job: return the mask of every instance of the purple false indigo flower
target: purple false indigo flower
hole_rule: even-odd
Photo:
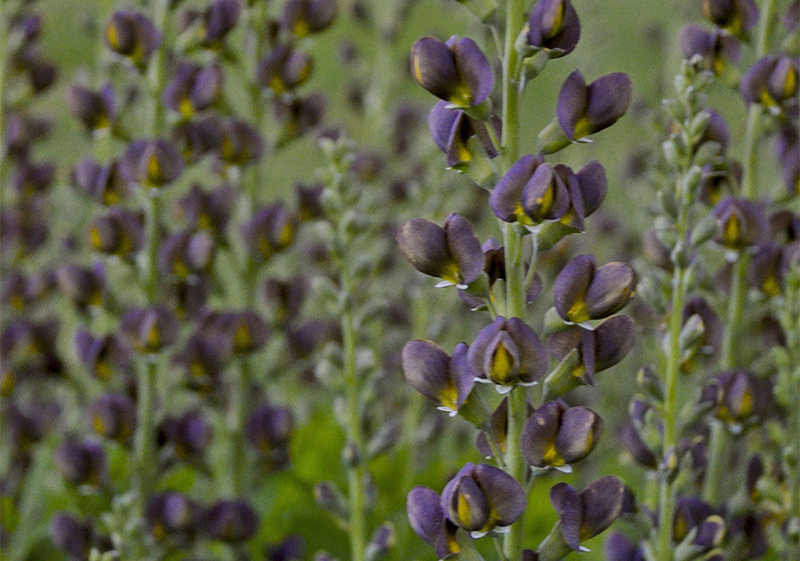
[[[178,334],[178,323],[173,313],[165,307],[154,307],[152,308],[139,308],[128,311],[123,317],[121,323],[121,330],[127,337],[136,350],[143,353],[157,353],[163,348],[172,344],[176,341]]]
[[[56,169],[54,164],[50,162],[46,162],[39,164],[31,162],[23,162],[17,169],[13,181],[13,185],[16,191],[28,197],[38,193],[44,193],[49,189],[55,178],[55,173]]]
[[[105,165],[101,165],[91,158],[85,158],[75,165],[71,172],[71,183],[78,189],[100,204],[108,206],[116,204],[123,198],[127,190],[127,185],[122,175],[117,161],[113,160]]]
[[[771,392],[766,380],[755,376],[747,370],[724,371],[710,380],[703,389],[700,399],[701,403],[710,404],[714,407],[713,414],[718,418],[728,423],[735,424],[741,424],[747,422],[753,417],[763,418],[769,410]]]
[[[308,185],[299,183],[294,186],[297,202],[297,207],[300,221],[310,221],[324,216],[324,209],[322,205],[322,196],[325,189],[324,185]]]
[[[673,540],[677,543],[682,542],[686,537],[691,529],[698,527],[704,520],[716,515],[713,508],[708,504],[698,498],[692,497],[679,497],[675,508],[675,512],[673,520]]]
[[[79,360],[96,378],[105,381],[111,380],[115,372],[126,372],[130,365],[128,350],[116,333],[100,337],[95,337],[89,332],[85,330],[79,330],[75,337],[75,346]]]
[[[800,87],[800,69],[797,62],[788,55],[767,55],[756,62],[742,78],[740,90],[742,96],[748,104],[759,103],[775,114],[782,114],[791,104],[796,107],[798,87]]]
[[[57,286],[64,295],[78,307],[82,309],[88,306],[98,306],[103,304],[107,294],[105,274],[103,267],[99,263],[90,269],[71,264],[60,265],[55,271],[55,277]]]
[[[323,31],[332,24],[337,13],[337,0],[288,0],[284,8],[281,20],[282,27],[297,37],[303,37]]]
[[[270,546],[267,551],[267,561],[302,561],[305,557],[305,544],[303,538],[298,535],[291,535],[278,544]]]
[[[702,11],[705,18],[715,25],[732,33],[733,35],[745,37],[752,27],[758,21],[759,17],[758,9],[753,0],[702,0]]]
[[[787,31],[792,32],[796,30],[800,24],[800,0],[795,0],[788,8],[784,14],[782,19]]]
[[[215,237],[224,232],[232,212],[235,198],[235,189],[230,185],[222,185],[208,192],[203,191],[199,184],[193,184],[188,194],[178,200],[178,214],[191,228],[209,231]]]
[[[262,87],[268,87],[276,94],[280,95],[294,89],[304,83],[310,76],[313,69],[313,59],[308,53],[298,50],[287,44],[276,46],[261,62],[258,68],[258,80]]]
[[[633,424],[630,423],[623,426],[618,435],[619,440],[624,448],[630,455],[636,463],[651,470],[657,470],[659,463],[659,459],[644,441],[636,428]]]
[[[217,150],[217,154],[224,164],[231,166],[246,166],[260,159],[264,150],[264,143],[258,131],[246,122],[238,119],[230,119],[223,123],[221,137]]]
[[[165,491],[149,499],[145,512],[145,523],[151,535],[160,541],[169,538],[176,539],[180,542],[190,539],[196,531],[199,516],[198,507],[194,502],[183,494],[175,491]]]
[[[20,72],[26,74],[28,83],[30,90],[33,95],[46,91],[55,82],[57,75],[57,67],[43,56],[39,48],[35,45],[24,45],[21,50],[17,52],[12,63]]]
[[[599,534],[609,527],[621,514],[626,493],[625,487],[619,479],[613,476],[606,476],[593,482],[583,491],[579,493],[566,483],[556,484],[550,491],[550,500],[559,517],[561,535],[568,546],[575,551],[586,550],[579,544]]]
[[[770,242],[759,247],[752,256],[748,266],[748,280],[751,285],[770,297],[778,296],[783,292],[785,284],[785,275],[789,268],[786,262],[784,249],[778,244]]]
[[[634,296],[637,279],[636,274],[630,266],[621,262],[613,262],[597,268],[594,258],[590,255],[577,255],[560,272],[554,283],[554,303],[559,316],[566,322],[581,323],[591,320],[609,317],[624,308]]]
[[[523,429],[520,442],[520,449],[523,456],[529,464],[537,468],[552,467],[565,472],[571,472],[571,465],[585,458],[594,448],[602,430],[602,419],[593,411],[585,407],[570,407],[560,400],[546,402],[529,417]]]
[[[756,203],[745,199],[740,199],[729,197],[717,204],[711,213],[718,219],[719,227],[714,237],[714,241],[727,248],[739,250],[762,243],[768,234],[768,223],[762,207]]]
[[[498,528],[502,528],[512,524],[525,512],[526,502],[525,493],[521,485],[510,475],[498,468],[487,464],[476,465],[468,462],[445,487],[441,497],[441,507],[447,517],[453,524],[470,532],[473,537],[479,537]]]
[[[182,172],[184,167],[183,160],[178,150],[168,141],[161,139],[153,140],[139,140],[131,143],[120,161],[120,171],[124,179],[131,183],[136,183],[145,188],[154,188],[161,187],[174,181]]]
[[[740,552],[740,559],[755,559],[762,558],[769,550],[769,544],[766,533],[766,528],[769,515],[760,515],[750,512],[739,516],[735,516],[730,520],[728,530],[728,537],[729,543],[736,543]]]
[[[528,21],[528,44],[533,47],[547,49],[551,58],[558,58],[566,55],[573,51],[576,46],[580,36],[580,25],[577,13],[571,4],[570,0],[542,0],[536,4]]]
[[[545,220],[560,219],[570,207],[570,197],[561,168],[567,169],[561,166],[552,167],[538,158],[528,155],[518,160],[494,188],[490,199],[492,208],[498,218],[507,222],[518,222],[530,226],[537,224]]]
[[[689,318],[695,315],[699,317],[702,323],[703,334],[700,346],[708,352],[721,349],[722,335],[722,326],[718,316],[712,307],[701,296],[692,296],[687,300],[682,313],[682,323],[685,325]]]
[[[83,485],[98,486],[105,481],[107,474],[107,466],[105,452],[99,444],[88,440],[81,442],[72,437],[68,437],[57,449],[55,453],[55,464],[57,469],[66,480],[72,484],[79,486]]]
[[[463,108],[477,106],[487,99],[492,90],[494,82],[492,67],[480,49],[473,40],[455,35],[445,42],[433,37],[422,37],[412,47],[410,56],[412,72],[418,83],[429,92],[441,99]]]
[[[577,325],[571,326],[565,330],[549,335],[546,341],[549,353],[557,360],[562,360],[573,350],[578,350],[578,360],[573,370],[569,373],[573,382],[581,380],[585,383],[592,385],[594,381],[594,375],[613,366],[622,360],[632,348],[635,341],[634,323],[629,317],[621,315],[610,318],[602,323],[593,330],[585,329]]]
[[[269,331],[263,320],[255,313],[251,311],[243,311],[239,312],[210,312],[202,321],[201,330],[209,336],[220,337],[225,341],[225,347],[235,354],[245,354],[253,352],[263,347],[269,335]]]
[[[28,157],[31,145],[44,138],[49,134],[52,125],[48,120],[35,118],[29,115],[17,113],[13,113],[8,116],[3,134],[3,143],[5,147],[5,155],[22,160],[28,159]]]
[[[691,24],[682,28],[679,38],[679,44],[685,60],[690,60],[696,55],[701,57],[703,69],[719,74],[725,69],[729,62],[737,62],[739,58],[739,43],[735,38],[717,29],[710,31],[699,25]]]
[[[611,126],[626,113],[630,102],[632,86],[630,78],[624,73],[615,73],[604,75],[588,85],[579,71],[574,71],[565,81],[559,94],[557,108],[557,118],[563,132],[570,140],[575,141]]]
[[[305,97],[293,96],[289,101],[279,97],[275,104],[275,111],[276,119],[283,124],[283,128],[279,143],[284,144],[289,141],[303,136],[316,128],[323,120],[327,104],[327,99],[324,94],[317,93]]]
[[[120,394],[104,394],[92,403],[89,408],[89,421],[92,428],[99,435],[124,443],[133,434],[136,424],[136,415],[134,405],[127,396]]]
[[[438,409],[446,411],[452,416],[456,415],[461,407],[466,401],[472,389],[477,374],[471,367],[467,358],[467,344],[461,343],[456,346],[451,357],[437,345],[429,341],[415,340],[405,344],[402,353],[402,365],[405,378],[412,387],[425,396],[440,403]]]
[[[465,219],[455,214],[450,214],[441,227],[430,221],[418,218],[408,221],[399,228],[396,235],[396,240],[401,251],[415,269],[427,275],[443,279],[442,285],[456,285],[462,288],[475,281],[483,272],[485,260],[480,243],[473,231],[471,224]]]
[[[236,26],[240,17],[241,8],[237,0],[213,0],[202,14],[200,18],[202,22],[200,28],[202,37],[201,44],[207,47],[214,48],[219,48],[226,37]]]
[[[617,533],[611,533],[605,541],[604,548],[605,559],[608,561],[646,561],[643,550],[638,545],[621,534]]]
[[[213,390],[217,385],[226,363],[232,356],[231,342],[216,334],[203,333],[190,336],[184,349],[173,358],[173,363],[185,369],[189,387],[196,390],[205,392]]]
[[[448,103],[440,100],[429,113],[428,121],[430,134],[437,145],[447,156],[448,166],[453,167],[459,164],[471,162],[475,157],[469,144],[470,137],[477,135],[472,121],[464,111],[448,109]]]
[[[51,404],[31,403],[26,410],[19,407],[11,400],[6,400],[7,406],[3,413],[3,422],[8,428],[8,441],[13,454],[27,455],[34,444],[40,441],[54,425],[59,415],[59,407]]]
[[[151,54],[158,48],[161,38],[155,27],[149,19],[140,13],[126,10],[119,10],[112,15],[106,25],[105,36],[107,44],[111,50],[130,59],[136,65],[142,67]]]
[[[485,457],[489,458],[494,456],[494,452],[490,443],[490,437],[497,448],[498,453],[504,455],[507,449],[508,399],[504,398],[489,417],[488,430],[482,431],[477,435],[475,443],[477,448]],[[529,407],[530,413],[533,409]]]
[[[49,237],[49,229],[44,220],[46,214],[42,198],[32,198],[26,201],[21,201],[13,208],[5,208],[0,215],[0,239],[3,251],[10,255],[15,254],[17,258],[23,258],[32,254],[41,248]]]
[[[106,85],[98,93],[78,85],[72,85],[67,92],[67,104],[73,116],[81,122],[88,132],[109,128],[115,119],[115,112],[114,93],[110,85]]]
[[[108,213],[93,220],[89,229],[89,240],[92,247],[102,253],[126,258],[138,252],[144,244],[144,232],[143,217],[139,214],[135,214],[118,207],[113,207]]]
[[[259,524],[258,516],[254,509],[246,502],[242,500],[229,500],[217,502],[207,509],[203,515],[202,526],[206,533],[215,539],[234,544],[249,540],[256,534]]]
[[[516,384],[531,385],[543,376],[548,366],[547,352],[535,332],[519,318],[505,318],[499,315],[493,322],[481,330],[468,351],[468,357],[472,370],[479,376],[478,381],[483,380],[494,383],[498,392],[507,394]]]
[[[208,447],[213,437],[213,429],[201,411],[191,410],[178,417],[168,417],[163,421],[159,430],[161,439],[167,444],[171,445],[177,457],[184,460],[200,458]]]
[[[287,325],[294,321],[299,315],[306,298],[309,288],[306,278],[300,275],[284,280],[269,278],[264,285],[264,299],[270,311],[273,323],[280,325]]]
[[[23,43],[28,43],[35,42],[40,36],[42,29],[42,15],[38,13],[32,13],[28,14],[19,14],[11,18],[11,32],[21,34]]]
[[[185,231],[170,235],[163,243],[158,255],[158,262],[159,268],[163,273],[171,274],[183,279],[191,275],[197,275],[207,272],[212,266],[215,253],[215,246],[213,238],[206,232],[199,232]]]
[[[194,162],[217,149],[222,141],[222,125],[219,119],[213,115],[208,117],[181,122],[172,129],[171,136],[172,141],[187,162]]]
[[[49,532],[53,543],[60,549],[68,554],[71,559],[80,560],[89,558],[90,550],[95,547],[102,551],[111,550],[113,547],[108,538],[97,534],[90,521],[83,521],[75,518],[65,513],[57,513],[50,519]]]
[[[438,558],[443,559],[453,554],[460,552],[460,547],[455,536],[458,527],[446,517],[440,496],[430,488],[423,486],[416,486],[407,495],[407,513],[411,527],[420,538],[433,547]]]
[[[250,221],[242,225],[242,234],[251,255],[265,260],[289,247],[294,240],[296,225],[295,219],[282,203],[277,203],[256,211]]]
[[[267,460],[273,469],[285,466],[288,461],[288,449],[295,422],[292,412],[289,408],[267,403],[254,410],[247,423],[247,439],[251,446],[257,450],[263,458]]]
[[[204,67],[200,67],[191,63],[184,62],[179,65],[174,77],[165,88],[163,95],[164,105],[171,110],[180,113],[183,118],[189,118],[195,113],[212,107],[219,99],[222,92],[223,82],[223,75],[221,67],[215,63]]]

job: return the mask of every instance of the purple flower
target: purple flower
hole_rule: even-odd
[[[472,389],[477,373],[472,370],[467,358],[467,344],[461,343],[456,346],[451,357],[437,345],[429,341],[416,340],[405,344],[402,353],[402,364],[405,377],[409,384],[422,394],[440,403],[439,409],[447,411],[454,416],[467,399]]]
[[[763,208],[758,204],[746,199],[740,199],[729,197],[717,204],[712,213],[719,223],[718,231],[714,237],[714,241],[725,247],[733,249],[741,249],[762,243],[768,234],[768,224]]]
[[[767,55],[756,62],[742,78],[740,90],[742,96],[748,104],[760,103],[771,111],[780,114],[790,107],[797,107],[797,95],[800,79],[800,70],[797,62],[787,55]]]
[[[407,495],[407,512],[409,521],[412,528],[418,536],[435,549],[436,555],[441,559],[460,551],[455,535],[458,527],[445,516],[440,496],[430,488],[422,486],[416,486]]]
[[[114,52],[127,57],[138,66],[142,66],[153,52],[158,48],[160,41],[160,35],[149,19],[140,13],[126,10],[119,10],[112,15],[106,25],[105,36],[108,45]]]
[[[528,21],[528,44],[533,47],[549,49],[551,58],[557,58],[568,54],[573,51],[580,37],[580,25],[577,13],[571,4],[570,0],[542,0],[535,5]]]
[[[78,85],[72,85],[67,92],[67,104],[71,112],[84,126],[89,131],[99,130],[110,127],[115,118],[115,111],[114,94],[110,85],[106,85],[98,93]]]
[[[523,513],[527,505],[524,491],[521,485],[510,475],[498,468],[487,464],[477,465],[468,462],[445,487],[442,493],[441,502],[442,509],[448,519],[457,526],[471,532],[475,538],[497,528],[512,525]]]
[[[178,67],[173,78],[165,88],[163,94],[164,105],[173,111],[178,112],[185,118],[191,117],[195,112],[202,111],[211,107],[217,102],[222,92],[223,82],[223,75],[221,67],[215,63],[204,67],[200,67],[191,63],[182,62]]]
[[[89,409],[89,421],[94,431],[98,434],[117,441],[124,442],[133,434],[136,424],[136,414],[134,405],[128,397],[122,394],[104,394],[92,403]]]
[[[224,500],[216,503],[206,510],[202,518],[202,526],[205,532],[213,538],[229,543],[239,543],[251,539],[257,532],[259,524],[259,518],[254,509],[246,502],[242,500]]]
[[[550,401],[545,403],[529,417],[523,429],[520,442],[520,449],[528,464],[539,468],[553,467],[562,471],[571,471],[571,468],[564,468],[585,458],[594,448],[602,430],[602,419],[593,411],[585,407],[570,407],[561,401]]]
[[[515,384],[532,384],[543,376],[548,366],[547,352],[535,332],[519,318],[505,318],[500,316],[482,330],[468,350],[468,359],[472,368],[480,377],[497,384],[498,391],[505,393],[511,390]]]
[[[735,38],[717,29],[710,31],[699,25],[691,24],[682,28],[679,38],[679,43],[684,59],[691,60],[696,54],[702,58],[702,65],[704,69],[718,74],[724,70],[728,62],[736,62],[739,58],[739,43]]]
[[[107,464],[104,450],[100,445],[90,440],[80,441],[72,437],[69,437],[59,446],[55,453],[55,466],[65,479],[74,485],[81,485],[98,486],[105,482],[107,475]]]
[[[282,44],[273,49],[260,63],[258,69],[258,81],[264,87],[268,87],[275,93],[279,95],[294,89],[304,83],[310,76],[313,69],[313,60],[308,53],[298,50],[287,44]]]
[[[397,230],[396,239],[401,252],[418,271],[428,275],[440,278],[449,283],[457,285],[468,285],[477,279],[483,272],[485,259],[479,241],[476,237],[470,224],[466,219],[451,213],[441,227],[427,220],[418,218],[408,221]]]
[[[493,72],[490,64],[480,49],[473,40],[453,35],[446,43],[434,37],[422,37],[411,47],[411,62],[412,72],[416,80],[423,88],[441,99],[462,107],[469,107],[481,104],[491,93],[494,82]]]
[[[295,237],[296,221],[287,208],[281,203],[276,203],[267,207],[257,210],[249,221],[241,227],[243,237],[251,255],[265,260],[286,249],[290,246]]]
[[[337,0],[289,0],[284,7],[281,23],[284,28],[298,37],[302,37],[322,31],[330,26],[334,21],[337,11]]]
[[[753,0],[702,0],[702,7],[703,15],[712,23],[719,27],[724,29],[737,36],[746,36],[749,31],[758,20],[759,18],[758,8]]]
[[[597,267],[594,258],[589,255],[577,255],[560,272],[554,283],[554,303],[559,316],[565,321],[576,323],[609,317],[624,308],[634,296],[637,279],[635,272],[629,265],[619,262],[609,263],[601,267]]]
[[[146,188],[161,187],[174,181],[183,171],[184,165],[180,153],[172,144],[162,139],[140,140],[131,143],[120,161],[120,171],[125,179],[131,183],[136,183]]]
[[[604,75],[588,85],[579,71],[574,71],[565,81],[559,94],[557,108],[557,118],[562,130],[570,140],[577,140],[611,126],[626,113],[630,102],[632,86],[630,78],[624,73],[615,73]]]
[[[178,323],[173,313],[164,307],[155,307],[151,308],[139,308],[128,311],[123,317],[121,323],[121,331],[126,335],[133,346],[137,351],[145,353],[155,353],[175,342],[178,335]]]
[[[593,482],[583,491],[579,493],[566,483],[559,483],[550,489],[550,500],[559,517],[561,534],[565,542],[573,550],[578,552],[581,548],[580,543],[599,534],[611,525],[622,512],[625,496],[625,487],[619,479],[613,476],[606,476]]]

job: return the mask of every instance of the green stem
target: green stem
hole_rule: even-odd
[[[154,53],[148,67],[148,81],[150,93],[150,101],[148,121],[149,133],[152,138],[156,138],[162,134],[164,125],[164,109],[161,98],[164,80],[164,65],[166,56],[166,25],[169,12],[170,0],[155,0],[153,18],[155,26],[161,36],[161,43]]]
[[[519,147],[518,90],[516,86],[517,78],[514,74],[517,64],[518,55],[515,49],[516,38],[522,27],[526,2],[519,0],[507,0],[507,7],[502,72],[502,94],[503,98],[502,115],[503,129],[502,133],[504,153],[509,167],[518,159]]]
[[[8,25],[6,17],[6,0],[0,0],[0,141],[4,140],[2,136],[5,130],[5,99],[6,71],[7,57],[6,48]],[[2,151],[2,147],[6,144],[3,141],[0,145],[0,188],[2,188],[1,195],[5,195],[5,190],[4,171],[6,159],[5,155]]]
[[[158,279],[157,260],[159,244],[161,204],[161,194],[158,188],[143,192],[147,207],[146,240],[146,245],[147,257],[144,283],[147,303],[153,305],[158,303]]]
[[[366,542],[365,504],[363,483],[364,477],[364,441],[361,427],[360,404],[360,391],[356,365],[357,338],[349,301],[342,318],[344,353],[344,379],[346,391],[348,444],[355,447],[356,457],[348,467],[348,477],[350,512],[350,521],[349,530],[351,550],[351,561],[364,561]],[[342,275],[347,296],[351,295],[349,275],[345,268]]]
[[[136,476],[137,492],[140,508],[143,508],[153,483],[153,470],[155,454],[155,398],[158,369],[155,355],[147,355],[139,366],[137,373],[137,429],[134,446],[135,461],[134,465]]]
[[[720,501],[720,489],[727,465],[727,453],[728,448],[731,444],[728,432],[724,422],[714,418],[711,422],[711,426],[709,460],[704,479],[703,499],[708,503],[712,505],[717,505]]]
[[[527,414],[527,395],[526,388],[522,386],[517,386],[510,393],[508,399],[508,412],[507,439],[505,461],[505,470],[524,486],[524,479],[526,466],[518,445]],[[510,528],[509,532],[505,536],[503,550],[506,558],[510,561],[519,561],[522,555],[524,531],[524,513]]]

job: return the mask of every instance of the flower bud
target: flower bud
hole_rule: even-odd
[[[717,204],[713,211],[713,215],[717,218],[719,225],[714,241],[728,248],[741,250],[746,247],[762,243],[767,235],[767,221],[762,208],[757,204],[745,199],[738,199],[729,197]]]
[[[183,460],[200,458],[204,454],[210,443],[213,436],[213,429],[201,411],[191,410],[178,417],[168,416],[162,423],[159,430],[162,441],[166,444],[171,445],[177,457]]]
[[[242,500],[224,500],[216,503],[206,510],[203,515],[202,526],[205,532],[212,538],[233,544],[239,543],[249,540],[257,533],[259,525],[258,515],[248,503]]]
[[[702,68],[719,75],[730,62],[736,63],[739,58],[739,45],[737,40],[717,29],[709,31],[699,25],[691,24],[682,28],[679,38],[679,44],[685,60],[691,60],[698,55],[702,60]]]
[[[256,211],[250,221],[244,224],[241,229],[250,254],[266,260],[276,253],[282,252],[289,247],[294,240],[296,226],[295,219],[282,203],[276,203]]]
[[[549,401],[544,404],[529,417],[523,429],[520,442],[521,453],[529,464],[538,468],[550,467],[561,468],[576,463],[586,457],[594,449],[602,429],[602,419],[590,409],[583,407],[568,407],[565,403],[558,401]]]
[[[153,308],[140,308],[131,310],[122,317],[121,330],[128,338],[135,349],[143,353],[155,353],[175,342],[178,334],[178,323],[172,312],[162,306]]]
[[[337,8],[336,0],[289,0],[285,5],[281,21],[283,27],[298,37],[302,37],[322,31],[329,27],[335,19]]]
[[[756,62],[742,78],[740,90],[742,96],[748,104],[755,103],[760,103],[772,111],[780,113],[790,104],[795,104],[800,80],[800,72],[797,62],[787,55],[767,55]]]
[[[405,344],[402,353],[402,365],[405,378],[412,387],[427,397],[440,403],[439,409],[447,411],[453,416],[466,401],[474,385],[474,380],[477,374],[472,368],[467,358],[467,344],[461,343],[456,346],[451,357],[437,345],[429,341],[417,340]]]
[[[258,69],[258,80],[261,86],[270,88],[274,93],[279,95],[292,90],[304,83],[310,77],[313,67],[313,60],[309,54],[295,49],[287,44],[274,48],[260,63]]]
[[[610,263],[598,268],[592,255],[579,255],[572,259],[559,274],[554,283],[554,301],[556,309],[563,320],[575,323],[581,323],[593,319],[602,319],[614,314],[623,309],[633,297],[636,284],[636,274],[629,265],[619,262]]]
[[[278,464],[282,464],[288,452],[289,441],[294,427],[294,419],[290,408],[269,404],[267,403],[256,409],[251,415],[247,425],[247,441],[264,456]]]
[[[745,36],[747,33],[757,21],[759,17],[758,9],[752,0],[702,0],[702,11],[707,20],[715,25],[728,31],[737,36]]]
[[[412,219],[401,226],[397,231],[396,239],[402,253],[418,271],[431,276],[438,277],[449,283],[460,285],[467,285],[474,281],[482,274],[485,260],[480,244],[467,220],[455,214],[450,214],[442,227],[424,219]]]
[[[120,171],[122,175],[128,182],[137,183],[143,187],[148,188],[161,187],[174,181],[183,171],[183,160],[175,147],[166,141],[161,139],[141,140],[131,143],[120,161]]]
[[[407,512],[409,521],[412,528],[418,536],[435,549],[435,554],[442,559],[452,554],[460,552],[460,547],[455,537],[457,526],[446,517],[438,494],[430,488],[422,486],[416,486],[407,495]]]
[[[171,491],[165,491],[149,499],[145,512],[145,523],[151,535],[160,541],[169,538],[183,540],[190,539],[196,530],[198,519],[198,506],[182,493]]]
[[[58,470],[67,481],[74,485],[79,485],[99,486],[104,482],[107,476],[107,468],[105,452],[99,444],[88,440],[81,442],[72,437],[68,437],[58,448],[55,453],[55,464]]]
[[[441,499],[442,508],[449,520],[456,525],[470,532],[475,536],[484,534],[498,527],[504,527],[513,524],[525,510],[526,502],[524,491],[519,483],[511,476],[498,468],[485,464],[476,465],[468,462],[444,488]]]
[[[626,113],[630,101],[632,85],[630,78],[625,73],[614,73],[602,76],[588,86],[580,72],[574,71],[565,81],[559,94],[557,108],[557,118],[562,130],[570,140],[574,141],[609,127]]]
[[[412,46],[411,59],[412,72],[419,85],[437,97],[461,107],[469,107],[481,104],[490,95],[494,82],[493,72],[490,64],[480,49],[473,40],[455,35],[445,42],[433,37],[423,37]]]
[[[111,50],[119,54],[127,57],[138,66],[142,66],[159,45],[161,38],[154,25],[142,14],[126,10],[119,10],[112,15],[106,25],[105,35],[106,41]]]
[[[120,394],[104,394],[89,407],[89,420],[92,427],[97,434],[123,443],[131,437],[136,427],[136,415],[134,405],[127,396]]]
[[[531,384],[543,376],[548,366],[547,353],[535,332],[519,318],[506,318],[499,316],[479,333],[474,343],[470,346],[467,356],[472,368],[478,376],[497,384],[497,389],[502,393],[507,393],[517,384]]]
[[[210,191],[203,191],[198,184],[193,184],[188,193],[178,201],[179,214],[192,229],[200,229],[209,231],[215,236],[220,235],[225,229],[233,209],[235,193],[234,188],[229,185],[222,185]]]
[[[230,119],[223,122],[219,143],[216,147],[217,155],[225,165],[234,166],[244,166],[252,164],[260,159],[264,150],[264,143],[259,131],[243,120]]]
[[[93,220],[89,229],[89,240],[92,247],[99,252],[126,258],[138,252],[144,244],[144,228],[142,216],[134,214],[119,207],[113,207],[108,213]]]
[[[109,128],[115,118],[114,94],[109,84],[97,92],[73,84],[67,92],[67,104],[71,112],[83,125],[88,132]]]
[[[178,67],[173,78],[164,89],[163,98],[164,105],[171,110],[179,113],[185,118],[189,118],[195,113],[212,107],[219,99],[222,93],[223,83],[223,74],[220,66],[214,64],[204,67],[200,67],[190,63],[181,63]]]
[[[158,255],[158,265],[161,272],[174,275],[183,279],[190,275],[198,275],[209,271],[212,266],[215,252],[214,241],[207,232],[199,232],[185,231],[170,235],[163,243]]]
[[[527,39],[530,46],[550,50],[550,58],[557,58],[566,55],[573,51],[580,37],[580,25],[577,13],[571,4],[570,0],[542,0],[536,4],[531,13],[528,23]]]
[[[597,535],[610,526],[621,513],[625,497],[625,487],[619,479],[613,476],[607,476],[593,482],[583,491],[579,493],[566,483],[559,483],[550,489],[550,500],[559,517],[561,534],[565,542],[573,550],[578,552],[581,548],[580,543]]]

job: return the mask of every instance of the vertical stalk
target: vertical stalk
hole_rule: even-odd
[[[159,372],[157,355],[148,355],[140,367],[137,383],[138,423],[135,445],[135,464],[139,474],[138,487],[138,496],[139,506],[142,510],[152,485],[152,478],[155,453],[155,404]],[[161,43],[151,58],[147,76],[150,96],[147,129],[153,139],[160,134],[163,126],[163,108],[161,102],[161,91],[163,87],[163,71],[165,52],[164,35],[170,0],[156,0],[154,7],[154,23],[161,36]],[[147,305],[156,305],[159,301],[157,262],[161,207],[159,189],[149,189],[142,188],[147,212],[146,237],[146,256],[144,276],[144,285]]]
[[[7,56],[6,47],[8,31],[6,13],[6,0],[0,0],[0,183],[1,193],[5,190],[4,171],[6,158],[4,153],[2,153],[2,148],[5,144],[3,136],[5,129],[5,90],[6,72]]]
[[[680,353],[680,336],[682,325],[682,315],[686,290],[687,275],[683,265],[675,262],[671,283],[672,291],[672,305],[669,326],[669,341],[665,381],[664,418],[664,433],[662,453],[666,453],[677,444],[677,396],[678,378],[681,358]],[[659,480],[659,524],[658,547],[659,561],[673,561],[672,537],[672,524],[674,512],[675,493],[672,483],[666,472],[661,472]],[[686,238],[688,218],[684,190],[681,180],[679,187],[680,191],[679,216],[676,225],[676,238],[682,244]]]
[[[519,97],[516,73],[518,55],[515,49],[515,41],[523,23],[526,2],[519,0],[507,0],[502,75],[502,120],[503,124],[502,137],[503,153],[508,169],[519,157]],[[520,235],[510,224],[504,223],[503,227],[506,267],[506,316],[525,319],[524,273],[522,266],[522,240]],[[506,471],[524,485],[525,465],[520,453],[518,444],[527,411],[527,393],[524,387],[518,386],[511,391],[508,398],[507,450],[504,461]],[[523,545],[524,513],[511,527],[504,539],[503,550],[506,559],[510,561],[520,561]]]
[[[791,416],[790,421],[794,436],[793,451],[793,459],[795,463],[793,470],[789,475],[791,481],[789,507],[787,518],[794,521],[796,531],[800,521],[800,270],[795,269],[788,274],[785,307],[783,315],[783,325],[787,339],[786,346],[795,368],[786,373],[790,378],[793,391],[792,399],[794,406]],[[793,543],[787,536],[786,543],[786,548],[782,553],[782,558],[788,561],[800,558],[800,539]]]
[[[347,427],[348,445],[354,446],[355,458],[348,463],[348,481],[350,512],[350,525],[349,529],[351,549],[351,561],[364,561],[364,554],[366,546],[366,533],[364,489],[364,441],[361,427],[360,404],[360,391],[356,365],[357,337],[353,319],[350,299],[351,291],[349,274],[346,266],[342,272],[342,284],[348,299],[342,319],[344,363],[344,377],[347,407]]]

